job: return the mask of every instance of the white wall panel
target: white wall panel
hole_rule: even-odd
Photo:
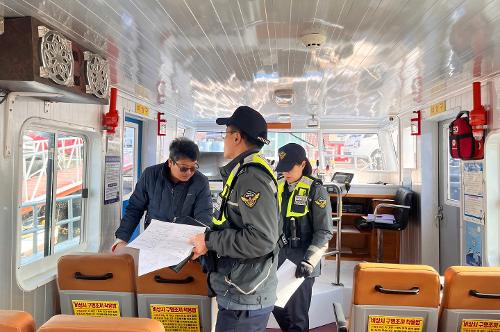
[[[18,205],[17,200],[21,189],[18,183],[17,159],[21,151],[18,147],[22,139],[20,135],[21,127],[26,120],[34,117],[71,123],[75,125],[91,127],[96,131],[95,135],[100,138],[100,106],[94,105],[81,105],[57,103],[52,104],[48,112],[44,112],[44,101],[30,98],[17,98],[14,107],[14,117],[10,134],[12,140],[14,156],[6,158],[3,153],[5,128],[4,104],[0,105],[1,110],[0,123],[0,140],[2,151],[0,158],[0,188],[4,188],[0,192],[0,226],[2,230],[0,234],[0,266],[5,267],[0,270],[0,308],[24,310],[30,312],[34,317],[38,327],[58,310],[56,305],[58,301],[57,288],[55,281],[48,282],[32,291],[24,291],[19,287],[16,277],[16,267],[17,213]],[[100,139],[94,143],[95,150],[90,152],[93,158],[102,159]],[[100,189],[96,190],[92,191],[99,197],[91,197],[100,201]],[[99,185],[101,179],[97,178],[97,182],[92,185]]]

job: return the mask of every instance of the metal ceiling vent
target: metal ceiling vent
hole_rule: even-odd
[[[74,71],[74,62],[72,50],[72,45],[71,41],[65,38],[58,32],[51,30],[44,26],[39,26],[38,30],[40,41],[40,50],[42,62],[42,66],[40,66],[40,77],[45,78],[49,78],[56,83],[61,85],[70,86],[74,85],[73,77]]]
[[[278,89],[274,91],[274,100],[277,105],[281,107],[286,107],[292,105],[294,102],[294,93],[293,89],[288,88],[286,89]]]
[[[90,93],[94,95],[99,98],[108,98],[109,82],[109,65],[107,60],[97,54],[86,51],[84,52],[85,68],[85,83],[86,93]]]
[[[310,33],[304,34],[301,38],[302,41],[306,48],[311,49],[313,49],[321,47],[325,42],[326,41],[326,37],[323,33],[319,32],[312,32]]]

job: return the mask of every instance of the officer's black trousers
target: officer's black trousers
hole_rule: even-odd
[[[291,332],[296,332],[309,331],[309,318],[308,313],[311,301],[312,290],[315,278],[306,278],[299,288],[294,293],[284,308],[276,307],[274,308],[273,313],[282,331]]]

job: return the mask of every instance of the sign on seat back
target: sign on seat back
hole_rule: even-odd
[[[135,268],[132,256],[125,254],[118,255],[114,254],[83,254],[79,255],[66,255],[61,257],[58,263],[58,285],[60,293],[61,310],[62,314],[70,314],[88,316],[104,317],[137,316],[135,289]]]
[[[165,330],[186,331],[210,331],[212,321],[211,300],[208,296],[208,292],[207,275],[203,272],[200,264],[196,262],[189,262],[177,273],[170,268],[166,268],[138,277],[137,282],[137,295],[138,311],[139,317],[143,317],[152,318],[160,321],[164,324]]]
[[[500,331],[500,267],[481,267],[459,266],[451,266],[445,272],[445,281],[441,308],[440,327],[439,331]]]
[[[354,273],[353,302],[351,317],[351,326],[350,331],[388,331],[392,329],[410,331],[437,331],[440,288],[439,275],[432,267],[423,265],[386,264],[372,263],[361,263],[356,266]]]

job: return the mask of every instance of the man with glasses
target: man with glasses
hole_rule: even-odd
[[[217,318],[216,331],[264,331],[276,298],[277,279],[276,274],[279,231],[280,229],[277,196],[277,181],[274,172],[260,152],[264,144],[268,144],[267,135],[267,123],[260,113],[247,106],[242,106],[237,108],[230,118],[220,118],[215,122],[219,125],[226,125],[224,144],[224,157],[232,160],[220,170],[224,183],[223,190],[215,206],[212,230],[191,239],[193,245],[194,259],[209,252],[207,261],[214,263],[209,265],[209,275],[208,279],[210,288],[216,295],[219,309]]]
[[[117,239],[111,250],[113,251],[120,247],[126,246],[146,210],[145,225],[147,227],[153,218],[163,221],[171,221],[176,217],[189,216],[207,225],[211,224],[212,204],[211,195],[207,177],[198,171],[199,148],[195,143],[185,138],[177,138],[169,146],[169,158],[167,162],[146,168],[140,178],[129,201],[125,214],[115,234]]]

